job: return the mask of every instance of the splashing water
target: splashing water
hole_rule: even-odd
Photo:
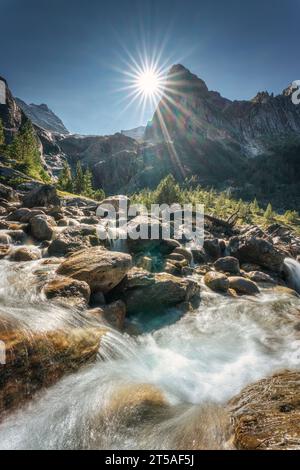
[[[2,422],[0,426],[0,447],[4,449],[60,449],[121,449],[226,448],[228,421],[223,405],[247,384],[283,368],[300,368],[300,335],[295,327],[299,322],[299,298],[267,290],[258,297],[233,299],[214,294],[203,286],[201,307],[197,311],[185,315],[175,323],[135,338],[115,332],[109,333],[102,342],[100,352],[103,359],[65,378]],[[144,410],[137,415],[123,404],[126,387],[140,387],[142,383],[162,392],[167,405],[160,408],[152,408],[149,416]],[[14,267],[2,261],[2,279],[1,302],[9,306],[9,314],[21,316],[20,312],[16,313],[9,298],[13,289],[18,290],[21,278],[30,284],[31,269],[36,269],[36,262],[26,265],[26,276],[16,274],[12,283],[11,274]],[[44,303],[34,310],[34,296],[29,288],[25,306],[23,301],[23,314],[28,328],[41,327],[42,322],[54,321],[56,316],[45,309],[54,308]],[[67,315],[63,308],[57,314],[59,323],[65,322]],[[12,286],[9,295],[5,288]],[[131,391],[130,400],[135,395]]]
[[[284,262],[285,267],[288,274],[288,281],[290,286],[299,293],[300,293],[300,263],[297,261],[291,258],[286,258]]]

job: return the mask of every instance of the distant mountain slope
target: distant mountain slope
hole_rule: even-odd
[[[290,96],[292,91],[290,87],[284,90],[282,94],[275,96],[266,92],[259,92],[251,101],[231,101],[221,96],[218,92],[210,91],[204,81],[181,65],[175,65],[171,68],[167,78],[166,91],[158,106],[151,123],[146,127],[145,138],[151,141],[162,141],[175,140],[184,138],[187,142],[191,142],[195,145],[200,144],[205,140],[232,141],[240,144],[245,154],[255,156],[263,152],[267,148],[269,139],[281,137],[286,138],[300,134],[300,107],[293,104]]]
[[[19,98],[16,98],[16,102],[26,115],[33,123],[47,131],[60,134],[68,135],[69,133],[65,126],[59,117],[54,113],[50,110],[46,104],[42,104],[38,105],[34,104],[27,104]]]
[[[144,139],[145,129],[146,131],[146,126],[140,126],[138,127],[133,129],[127,130],[122,130],[121,133],[122,134],[126,136],[134,139],[138,141],[142,141]]]

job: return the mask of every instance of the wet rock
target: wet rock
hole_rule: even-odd
[[[159,248],[162,255],[167,255],[172,253],[176,248],[180,248],[181,246],[180,242],[178,240],[174,239],[169,239],[165,238],[161,240]]]
[[[61,232],[58,232],[55,239],[52,242],[48,249],[49,256],[65,256],[74,253],[83,249],[91,247],[93,242],[93,244],[100,244],[100,240],[98,239],[97,232],[96,228],[88,225],[79,225],[75,227],[68,227]]]
[[[277,282],[269,275],[263,272],[259,271],[250,271],[252,272],[248,272],[246,275],[251,281],[259,283],[268,283],[273,284]]]
[[[295,297],[299,297],[298,293],[294,290],[290,288],[283,286],[278,286],[280,285],[276,286],[272,289],[272,290],[277,293],[279,293],[283,295],[287,295]]]
[[[85,313],[89,317],[96,318],[96,319],[104,322],[116,329],[121,330],[123,329],[126,315],[126,305],[123,301],[119,300],[107,305],[104,305],[100,308],[89,310]]]
[[[188,264],[191,264],[193,260],[193,258],[192,253],[188,250],[182,247],[176,247],[172,254],[180,254],[183,258],[187,260]]]
[[[46,215],[44,211],[41,209],[33,209],[28,213],[22,216],[20,220],[20,222],[24,223],[28,223],[30,220],[32,218],[39,215],[44,216]]]
[[[118,195],[116,196],[112,196],[103,200],[104,201],[99,202],[99,206],[105,207],[106,205],[107,207],[111,206],[115,209],[116,213],[119,213],[120,209],[120,204],[122,208],[122,205],[127,204],[127,208],[129,209],[130,203],[130,199],[126,196],[122,195]]]
[[[169,406],[162,392],[158,388],[151,384],[127,384],[129,385],[124,385],[117,391],[113,393],[107,406],[104,410],[105,420],[110,419],[119,420],[124,425],[131,425],[138,424],[142,421],[153,419],[154,413],[164,410]]]
[[[106,250],[101,247],[93,247],[78,252],[72,255],[65,261],[61,265],[58,269],[57,273],[87,282],[93,292],[99,291],[105,293],[104,294],[110,291],[120,283],[132,265],[132,259],[130,255],[124,253],[112,252]]]
[[[226,272],[232,274],[239,274],[240,272],[240,267],[238,259],[230,256],[220,258],[214,263],[214,267],[217,271]]]
[[[19,197],[17,192],[10,187],[7,186],[1,183],[0,184],[0,198],[3,199],[7,200],[9,202],[17,202],[19,201]]]
[[[218,292],[225,292],[228,290],[229,286],[229,282],[227,276],[221,273],[213,271],[210,271],[205,274],[204,279],[204,283],[211,289]]]
[[[243,263],[241,267],[242,270],[248,273],[249,272],[255,271],[259,271],[260,270],[260,266],[256,264],[250,263]]]
[[[100,219],[98,217],[94,216],[90,216],[88,217],[84,217],[80,219],[80,223],[82,224],[93,225],[98,225],[100,221]]]
[[[49,185],[41,185],[41,186],[33,190],[24,196],[23,201],[23,206],[28,208],[39,207],[47,207],[51,205],[56,206],[60,206],[60,200],[57,194],[57,190],[56,190],[55,186]]]
[[[247,295],[254,295],[260,293],[259,289],[255,283],[255,282],[245,278],[237,276],[233,276],[228,278],[230,288],[235,290],[238,294]]]
[[[12,239],[12,242],[18,244],[18,243],[21,244],[25,243],[27,237],[26,233],[22,230],[18,230],[11,230],[7,231],[7,235]]]
[[[8,245],[0,245],[0,259],[2,259],[9,255],[11,251],[11,247]]]
[[[19,208],[12,212],[7,218],[8,221],[21,221],[22,218],[31,215],[31,210],[27,208]]]
[[[20,247],[13,252],[10,257],[11,260],[17,262],[23,262],[36,260],[41,259],[41,253],[36,247],[35,249],[27,247]]]
[[[280,272],[285,258],[288,254],[275,246],[270,242],[261,238],[245,236],[238,237],[232,237],[229,242],[228,249],[232,255],[239,259],[240,263],[248,262],[257,264],[271,271]]]
[[[285,371],[266,378],[247,387],[236,397],[229,402],[229,407],[233,421],[234,433],[234,443],[238,449],[247,450],[286,450],[299,449],[300,443],[300,372]]]
[[[0,244],[3,245],[7,245],[11,244],[12,241],[10,236],[8,234],[4,233],[0,233]]]
[[[96,359],[102,338],[108,331],[104,328],[77,328],[63,331],[31,332],[27,335],[25,331],[8,328],[4,325],[0,325],[1,329],[1,340],[5,343],[6,353],[6,365],[0,365],[0,414],[4,411],[19,406],[26,400],[30,399],[41,388],[49,386],[58,381],[64,374],[76,371],[83,365]]]
[[[207,257],[203,249],[193,249],[191,250],[193,257],[193,259],[196,264],[202,264],[207,262]]]
[[[38,215],[30,219],[30,230],[33,237],[40,241],[49,240],[51,240],[53,236],[54,232],[54,227],[55,223],[53,219],[50,217]]]
[[[89,285],[85,282],[70,278],[61,276],[57,276],[45,285],[44,289],[44,293],[48,299],[56,299],[60,300],[68,305],[80,307],[85,307],[89,302],[91,293]]]
[[[122,293],[129,313],[148,310],[164,308],[168,306],[177,305],[183,302],[188,301],[200,295],[200,287],[195,280],[179,278],[167,273],[159,273],[155,274],[134,268],[128,274],[121,286]]]
[[[204,250],[210,258],[214,259],[215,260],[221,257],[222,255],[220,244],[218,239],[205,239],[204,242],[203,246]]]
[[[136,264],[136,266],[147,271],[151,272],[153,263],[152,260],[152,258],[148,256],[144,256],[140,258],[139,258]]]

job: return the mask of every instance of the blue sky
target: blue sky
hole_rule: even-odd
[[[300,78],[298,45],[300,38],[300,0],[256,0],[248,1],[226,0],[107,0],[0,0],[0,74],[6,78],[14,94],[28,102],[46,103],[57,113],[72,132],[87,134],[109,134],[146,123],[153,115],[153,105],[148,104],[143,114],[138,101],[129,106],[129,90],[119,90],[125,86],[126,72],[132,59],[139,61],[139,56],[148,57],[160,55],[160,64],[181,63],[205,80],[209,88],[220,91],[222,95],[232,99],[250,99],[260,90],[267,90],[279,93],[292,81]]]

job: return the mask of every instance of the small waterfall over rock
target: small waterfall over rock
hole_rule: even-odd
[[[289,286],[295,290],[299,293],[300,293],[300,263],[297,261],[291,258],[286,258],[284,262],[284,271],[287,277],[287,279]]]

